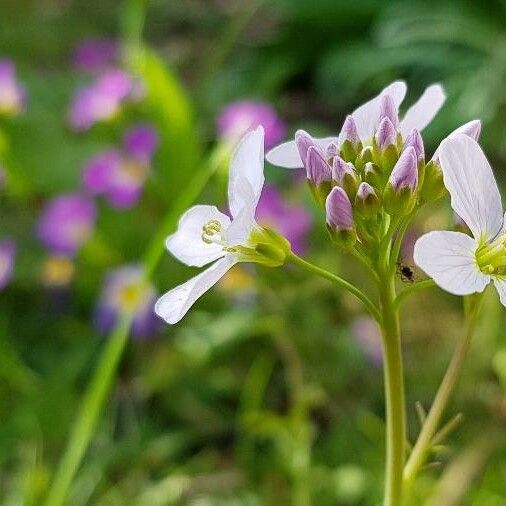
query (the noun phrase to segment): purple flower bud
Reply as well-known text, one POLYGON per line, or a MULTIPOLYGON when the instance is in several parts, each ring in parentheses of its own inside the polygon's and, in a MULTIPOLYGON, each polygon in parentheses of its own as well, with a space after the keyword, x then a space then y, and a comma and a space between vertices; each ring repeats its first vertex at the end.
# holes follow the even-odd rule
POLYGON ((73 55, 73 62, 75 67, 81 70, 91 72, 98 71, 111 64, 118 58, 118 45, 116 41, 104 39, 85 39, 78 44, 75 49, 73 55))
POLYGON ((316 144, 314 140, 308 133, 303 130, 298 130, 295 134, 295 139, 296 145, 298 149, 300 157, 304 164, 306 164, 308 153, 309 148, 314 147, 317 151, 319 148, 316 144))
POLYGON ((377 144, 380 149, 384 149, 389 146, 396 144, 397 136, 397 131, 393 123, 388 117, 384 117, 381 121, 379 125, 375 135, 375 139, 377 144))
POLYGON ((220 136, 235 142, 241 138, 247 131, 255 129, 262 124, 265 134, 265 147, 267 149, 275 145, 285 136, 286 130, 286 126, 274 109, 269 104, 257 101, 239 101, 227 105, 221 112, 217 120, 217 129, 220 136))
POLYGON ((377 195, 374 189, 371 185, 366 182, 362 182, 359 186, 357 192, 356 198, 365 201, 370 198, 372 197, 376 197, 377 199, 377 195))
POLYGON ((395 192, 397 192, 403 188, 408 188, 413 191, 416 189, 418 182, 418 169, 417 158, 415 150, 413 147, 409 147, 404 150, 393 169, 389 179, 389 183, 395 192))
POLYGON ((125 135, 124 142, 125 149, 131 157, 140 163, 149 164, 151 161, 152 157, 158 146, 159 138, 155 129, 150 124, 138 124, 128 130, 125 135))
POLYGON ((398 116, 398 112, 397 107, 393 99, 390 95, 384 95, 381 97, 379 119, 379 124, 384 118, 388 118, 394 126, 396 129, 399 122, 398 116))
POLYGON ((92 234, 96 217, 96 209, 93 201, 84 196, 76 194, 66 194, 55 198, 46 205, 38 222, 37 233, 39 239, 45 247, 55 254, 74 256, 92 234))
POLYGON ((326 151, 326 155, 328 160, 332 159, 336 156, 337 156, 339 149, 338 151, 338 146, 333 142, 332 142, 327 146, 326 151))
POLYGON ((276 187, 265 185, 256 209, 256 220, 262 226, 271 227, 280 232, 291 243, 292 249, 295 253, 300 254, 304 252, 307 248, 307 236, 312 224, 312 219, 310 213, 302 206, 297 205, 285 202, 276 187))
POLYGON ((13 274, 14 268, 15 259, 16 251, 16 245, 13 240, 8 239, 0 240, 0 290, 4 289, 11 279, 13 274))
POLYGON ((336 186, 331 191, 326 200, 326 221, 330 228, 337 231, 348 230, 352 230, 354 227, 353 213, 351 204, 347 194, 341 187, 336 186))
POLYGON ((332 168, 331 172, 332 178, 336 183, 341 184, 343 181, 346 174, 355 175, 353 167, 348 163, 343 160, 340 156, 336 156, 333 160, 332 168))
POLYGON ((26 90, 18 83, 16 76, 16 71, 14 65, 10 60, 4 59, 0 59, 0 114, 15 115, 20 113, 24 108, 26 104, 26 90))
POLYGON ((143 339, 151 337, 157 332, 157 319, 153 310, 157 297, 154 287, 145 280, 142 268, 136 265, 127 265, 114 270, 108 274, 95 310, 94 322, 97 329, 104 334, 110 332, 117 322, 120 315, 130 313, 134 315, 131 332, 134 338, 143 339))
POLYGON ((413 147, 415 151, 417 158, 418 162, 424 161, 425 156, 424 145, 422 137, 420 133, 417 129, 413 129, 408 135, 405 140, 404 145, 404 151, 409 147, 413 147))
POLYGON ((360 143, 360 140, 356 124, 352 116, 348 115, 345 120, 342 127, 341 131, 339 135, 340 142, 348 141, 354 146, 360 143))
POLYGON ((317 186, 326 181, 331 181, 331 170, 329 165, 319 149, 314 146, 310 146, 307 152, 306 165, 307 179, 317 186))

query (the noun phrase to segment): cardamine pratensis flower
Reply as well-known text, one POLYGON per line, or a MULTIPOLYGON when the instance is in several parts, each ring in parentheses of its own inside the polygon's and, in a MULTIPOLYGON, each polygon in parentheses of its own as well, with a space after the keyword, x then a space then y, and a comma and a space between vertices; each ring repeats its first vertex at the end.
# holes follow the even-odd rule
POLYGON ((7 286, 11 279, 14 271, 14 267, 16 252, 16 245, 14 241, 10 239, 2 239, 0 242, 0 290, 4 289, 7 286))
POLYGON ((133 314, 133 318, 131 330, 132 337, 139 339, 145 339, 151 337, 156 333, 158 326, 158 320, 153 311, 157 296, 155 289, 150 283, 146 281, 142 267, 137 265, 126 265, 111 271, 106 277, 103 288, 95 309, 94 320, 95 326, 100 333, 105 334, 111 331, 116 324, 121 314, 133 314))
POLYGON ((266 185, 263 190, 258 203, 256 211, 256 218, 259 225, 266 227, 271 227, 278 231, 291 243, 294 253, 299 254, 303 253, 307 248, 307 236, 312 224, 312 219, 310 213, 302 206, 293 204, 284 200, 278 190, 274 186, 266 185))
POLYGON ((266 103, 258 101, 252 101, 246 100, 231 103, 224 108, 219 115, 217 121, 217 129, 220 136, 234 143, 240 139, 247 132, 255 129, 259 126, 264 127, 265 137, 265 147, 270 148, 280 141, 284 136, 286 132, 286 127, 284 123, 273 108, 266 103))
POLYGON ((150 125, 141 124, 132 128, 124 135, 124 150, 112 149, 104 152, 91 159, 85 167, 83 173, 83 183, 86 189, 93 195, 104 194, 111 206, 122 209, 131 207, 137 203, 141 196, 144 184, 149 174, 152 157, 157 148, 159 139, 157 133, 150 125))
POLYGON ((467 225, 472 235, 454 231, 435 231, 427 233, 417 240, 414 250, 414 262, 432 278, 443 289, 455 295, 467 295, 483 291, 492 280, 499 294, 501 303, 506 306, 506 243, 505 222, 500 193, 489 162, 477 142, 467 135, 462 133, 451 136, 442 143, 438 155, 442 170, 444 183, 451 197, 451 206, 467 225))
POLYGON ((37 236, 41 243, 54 255, 74 256, 88 240, 91 236, 94 229, 96 218, 96 210, 94 202, 85 196, 78 194, 63 194, 49 201, 41 214, 37 227, 37 236))
POLYGON ((255 220, 256 209, 264 183, 264 132, 261 126, 245 135, 236 148, 230 165, 228 193, 229 207, 232 218, 222 213, 214 206, 198 205, 191 208, 181 217, 177 231, 167 239, 166 244, 168 249, 174 256, 187 265, 201 267, 211 263, 210 267, 183 284, 169 291, 158 300, 155 307, 156 313, 168 323, 173 324, 180 321, 197 299, 218 282, 232 266, 239 262, 253 262, 272 267, 283 265, 287 256, 290 252, 290 245, 286 239, 272 230, 260 227, 255 220))
MULTIPOLYGON (((406 84, 402 81, 396 81, 389 85, 376 97, 357 108, 345 121, 340 134, 336 137, 314 138, 313 143, 325 153, 331 143, 335 144, 342 153, 345 160, 350 157, 342 149, 345 142, 355 148, 352 155, 356 156, 358 148, 371 146, 374 138, 382 121, 384 122, 381 140, 384 142, 391 141, 391 135, 394 131, 399 133, 404 140, 414 128, 421 132, 430 123, 445 101, 445 95, 441 86, 435 83, 427 88, 417 102, 407 110, 402 120, 398 120, 397 112, 406 94, 406 84)), ((303 167, 305 161, 301 157, 295 141, 288 141, 274 148, 267 155, 267 160, 274 165, 289 168, 296 168, 303 167)))
POLYGON ((25 89, 18 81, 16 75, 16 70, 13 62, 7 59, 0 59, 0 114, 11 116, 17 115, 24 110, 26 103, 26 93, 25 89))
POLYGON ((74 98, 69 111, 69 121, 72 128, 77 131, 85 131, 92 127, 96 122, 109 120, 116 116, 119 112, 123 103, 128 100, 136 100, 140 98, 142 94, 142 90, 140 85, 133 77, 119 69, 111 69, 106 71, 96 79, 96 81, 78 91, 74 98))
POLYGON ((91 38, 80 41, 75 48, 73 54, 73 64, 77 69, 90 72, 100 71, 116 62, 118 58, 118 45, 117 41, 109 39, 99 39, 91 38))

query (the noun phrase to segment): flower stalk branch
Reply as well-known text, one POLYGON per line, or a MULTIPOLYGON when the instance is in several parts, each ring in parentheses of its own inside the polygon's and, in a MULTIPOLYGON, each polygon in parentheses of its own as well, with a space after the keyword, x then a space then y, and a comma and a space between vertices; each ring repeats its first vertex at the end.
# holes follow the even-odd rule
POLYGON ((466 312, 466 329, 456 348, 444 377, 435 398, 431 408, 426 418, 413 450, 410 455, 404 470, 404 480, 407 486, 414 480, 421 467, 423 466, 427 455, 434 443, 434 437, 435 437, 442 417, 451 395, 454 389, 464 362, 477 321, 482 298, 482 293, 470 298, 470 306, 466 312))

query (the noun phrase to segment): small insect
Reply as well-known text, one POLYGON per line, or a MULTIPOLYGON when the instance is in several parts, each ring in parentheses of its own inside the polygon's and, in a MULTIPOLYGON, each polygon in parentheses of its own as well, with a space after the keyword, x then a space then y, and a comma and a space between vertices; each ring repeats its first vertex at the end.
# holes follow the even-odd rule
POLYGON ((415 280, 415 273, 414 268, 410 266, 402 263, 403 262, 398 262, 397 266, 399 275, 400 275, 402 281, 408 283, 413 283, 415 280))

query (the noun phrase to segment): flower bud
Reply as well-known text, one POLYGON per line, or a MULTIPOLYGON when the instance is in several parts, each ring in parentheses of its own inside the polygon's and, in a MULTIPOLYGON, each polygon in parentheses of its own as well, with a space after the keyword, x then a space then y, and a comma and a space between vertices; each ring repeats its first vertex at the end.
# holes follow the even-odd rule
POLYGON ((416 203, 415 194, 418 182, 418 170, 416 153, 414 147, 408 147, 401 155, 398 161, 394 167, 384 192, 384 202, 386 211, 391 214, 408 214, 416 203))
POLYGON ((425 165, 423 184, 420 191, 420 200, 424 202, 428 202, 437 200, 445 195, 446 189, 444 185, 442 169, 434 159, 425 165))
POLYGON ((396 129, 399 123, 398 114, 398 110, 393 99, 390 95, 384 95, 381 97, 380 108, 380 112, 379 117, 380 123, 384 118, 388 118, 396 129))
POLYGON ((332 173, 332 180, 344 189, 350 198, 353 198, 356 193, 360 180, 352 164, 346 162, 338 156, 333 158, 332 173))
POLYGON ((310 146, 307 151, 306 163, 307 179, 317 186, 323 183, 331 180, 331 170, 329 165, 326 160, 316 146, 310 146))
POLYGON ((366 217, 371 217, 375 215, 379 212, 381 206, 381 202, 373 187, 366 182, 362 182, 359 186, 357 192, 354 203, 355 205, 354 210, 360 215, 366 217))
POLYGON ((338 153, 338 146, 333 142, 332 142, 327 146, 326 151, 326 156, 328 160, 330 160, 334 158, 338 153))
POLYGON ((331 168, 324 157, 316 146, 310 146, 307 151, 307 156, 305 165, 307 173, 307 179, 309 187, 317 203, 322 205, 331 188, 331 168))
POLYGON ((345 120, 339 136, 339 138, 341 145, 341 154, 344 159, 351 162, 355 160, 362 147, 356 124, 352 116, 348 115, 345 120))
POLYGON ((408 147, 413 147, 419 163, 424 161, 425 156, 424 145, 423 140, 420 133, 417 129, 412 129, 406 138, 404 144, 404 152, 408 147))
POLYGON ((395 126, 391 120, 387 117, 384 117, 380 122, 375 135, 376 144, 380 150, 384 150, 389 146, 394 145, 395 147, 397 140, 397 131, 395 126))
POLYGON ((309 147, 314 146, 316 147, 316 144, 314 140, 308 133, 303 130, 298 130, 295 134, 295 140, 299 153, 301 160, 305 164, 307 158, 307 154, 309 147))
POLYGON ((382 190, 384 188, 385 182, 383 178, 382 174, 378 166, 371 162, 367 162, 364 168, 364 178, 366 182, 374 188, 382 190))
POLYGON ((350 245, 354 243, 356 239, 352 208, 349 198, 345 191, 340 187, 336 186, 331 191, 326 200, 326 215, 327 227, 333 239, 337 242, 344 245, 350 245))

